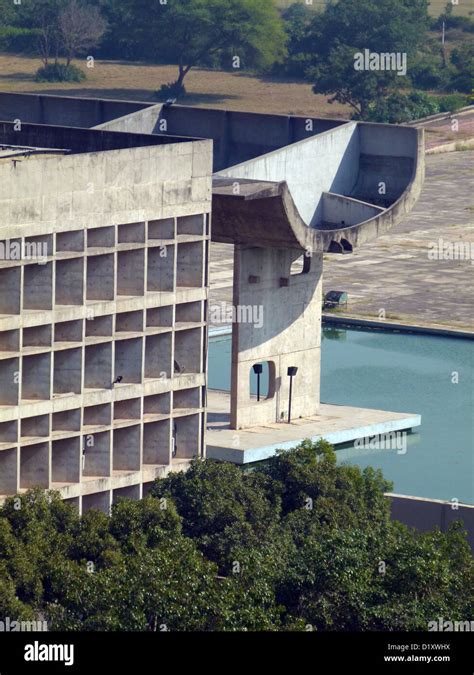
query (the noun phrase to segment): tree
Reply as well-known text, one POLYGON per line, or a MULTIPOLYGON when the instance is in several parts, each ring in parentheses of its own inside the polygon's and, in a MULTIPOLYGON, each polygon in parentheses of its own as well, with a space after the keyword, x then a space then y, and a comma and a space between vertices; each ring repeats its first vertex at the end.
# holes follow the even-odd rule
POLYGON ((315 93, 331 94, 331 101, 350 105, 356 118, 364 118, 371 103, 386 96, 390 89, 400 87, 407 80, 394 69, 356 70, 355 65, 355 55, 367 53, 407 55, 408 67, 417 48, 423 41, 429 22, 427 10, 428 0, 348 0, 333 1, 328 4, 325 11, 314 18, 309 37, 312 46, 313 62, 308 74, 313 80, 315 93))
POLYGON ((453 90, 472 94, 474 90, 474 44, 471 43, 453 50, 450 59, 455 69, 450 86, 453 90))
POLYGON ((400 124, 439 113, 441 110, 440 103, 440 99, 430 96, 424 92, 413 91, 406 95, 398 92, 390 93, 386 98, 380 99, 369 105, 365 116, 365 120, 383 123, 400 124))
POLYGON ((301 631, 309 624, 318 630, 427 630, 428 622, 439 616, 456 622, 470 616, 474 600, 474 559, 460 525, 455 523, 447 533, 436 531, 422 534, 390 519, 390 503, 383 494, 391 488, 379 471, 338 464, 333 448, 327 443, 307 441, 251 471, 211 460, 194 461, 188 471, 155 480, 151 496, 141 501, 121 500, 114 504, 111 516, 92 510, 81 517, 55 493, 46 494, 38 489, 8 499, 0 509, 0 619, 29 620, 45 616, 51 630, 128 631, 301 631))
POLYGON ((60 48, 61 52, 66 58, 66 65, 69 66, 73 58, 79 55, 84 55, 92 48, 97 46, 106 29, 106 22, 97 7, 90 5, 82 5, 76 0, 70 0, 65 7, 60 10, 58 17, 58 24, 60 48))
POLYGON ((57 63, 59 57, 60 47, 60 32, 58 22, 59 15, 64 4, 64 0, 37 0, 31 8, 31 16, 30 20, 33 26, 38 32, 38 45, 41 59, 45 67, 48 67, 50 58, 54 58, 54 62, 57 63))
POLYGON ((313 12, 306 4, 294 3, 282 13, 282 17, 285 31, 288 37, 288 53, 282 65, 276 64, 277 72, 283 72, 291 76, 304 77, 309 64, 308 43, 308 30, 313 18, 313 12))
POLYGON ((105 5, 105 10, 112 19, 117 38, 123 42, 128 53, 132 53, 143 59, 149 59, 156 62, 176 63, 178 67, 178 76, 174 84, 177 92, 181 90, 186 76, 192 68, 210 56, 230 51, 233 57, 237 57, 245 67, 267 67, 284 56, 286 38, 279 15, 272 0, 175 0, 166 4, 146 2, 142 0, 109 0, 105 5))
POLYGON ((80 0, 33 0, 27 3, 22 3, 15 7, 14 19, 10 10, 9 16, 14 22, 14 30, 29 33, 31 37, 30 42, 35 45, 44 66, 37 74, 40 79, 60 81, 71 79, 84 79, 85 75, 71 64, 72 59, 97 46, 106 28, 106 23, 98 8, 80 0), (65 63, 60 63, 61 57, 65 57, 65 63))
POLYGON ((195 461, 186 473, 172 473, 165 479, 156 481, 150 493, 157 498, 167 498, 174 503, 183 523, 183 533, 194 540, 204 555, 218 564, 221 570, 225 570, 233 560, 233 551, 235 547, 245 547, 250 548, 266 541, 271 541, 275 529, 279 524, 280 500, 278 494, 271 485, 271 481, 259 474, 245 474, 237 467, 228 463, 223 464, 212 460, 204 462, 195 461))

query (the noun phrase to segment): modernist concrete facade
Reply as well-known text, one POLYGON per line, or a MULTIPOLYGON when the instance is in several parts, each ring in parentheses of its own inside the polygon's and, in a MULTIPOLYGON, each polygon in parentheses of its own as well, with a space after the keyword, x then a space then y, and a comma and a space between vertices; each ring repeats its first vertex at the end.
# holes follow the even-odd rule
POLYGON ((209 239, 235 244, 234 306, 262 306, 265 318, 260 328, 250 321, 236 324, 233 331, 230 427, 236 430, 288 421, 289 406, 289 366, 299 368, 293 392, 292 418, 312 417, 319 412, 322 271, 324 254, 345 254, 386 231, 410 210, 420 191, 424 173, 422 131, 411 128, 287 116, 262 115, 130 102, 0 93, 0 143, 59 152, 52 157, 5 158, 0 166, 0 235, 3 240, 46 238, 52 249, 45 266, 2 262, 4 308, 0 323, 3 332, 1 421, 4 441, 0 455, 0 493, 7 494, 38 484, 57 488, 84 509, 92 505, 107 508, 115 494, 141 495, 148 482, 172 468, 184 468, 192 456, 203 456, 206 406, 206 310, 209 239), (269 363, 270 385, 265 400, 258 402, 250 394, 249 373, 254 363, 269 363), (91 436, 96 449, 89 453, 87 439, 91 436), (18 386, 11 385, 14 374, 19 373, 18 386), (173 434, 177 451, 173 458, 173 434), (212 187, 212 233, 210 221, 212 187))
POLYGON ((204 453, 207 271, 210 220, 212 148, 210 142, 77 130, 67 131, 25 124, 19 133, 11 123, 0 124, 0 142, 4 147, 0 157, 0 290, 0 495, 14 494, 34 486, 55 489, 84 510, 95 506, 106 511, 116 496, 140 497, 157 475, 186 467, 191 458, 204 453), (48 149, 48 154, 19 147, 48 149))

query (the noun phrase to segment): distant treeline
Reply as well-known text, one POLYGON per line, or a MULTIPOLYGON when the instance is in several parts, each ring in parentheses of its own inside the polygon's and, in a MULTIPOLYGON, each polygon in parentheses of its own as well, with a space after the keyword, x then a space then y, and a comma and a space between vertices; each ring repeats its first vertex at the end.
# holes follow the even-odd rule
POLYGON ((436 18, 429 16, 429 0, 337 0, 315 13, 313 5, 295 1, 282 11, 274 0, 177 0, 163 5, 142 0, 101 0, 93 5, 87 0, 35 0, 17 5, 8 0, 0 0, 0 49, 39 55, 44 64, 36 77, 46 80, 84 79, 86 73, 71 62, 79 58, 139 61, 177 65, 176 80, 161 86, 160 97, 184 96, 186 76, 196 66, 239 72, 246 71, 310 82, 315 92, 352 108, 354 118, 391 122, 403 122, 446 109, 452 111, 468 103, 474 80, 474 18, 455 14, 455 6, 448 1, 442 15, 436 18), (443 44, 440 37, 443 24, 447 41, 443 44))

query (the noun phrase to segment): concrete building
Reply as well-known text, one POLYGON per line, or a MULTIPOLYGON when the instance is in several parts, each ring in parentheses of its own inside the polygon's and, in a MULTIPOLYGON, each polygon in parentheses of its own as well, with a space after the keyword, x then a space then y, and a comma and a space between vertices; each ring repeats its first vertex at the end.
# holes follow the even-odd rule
MULTIPOLYGON (((184 468, 191 457, 203 455, 206 409, 206 330, 211 194, 212 189, 212 240, 235 245, 234 307, 263 307, 264 321, 259 328, 251 320, 233 325, 232 390, 224 407, 225 424, 209 434, 208 455, 241 463, 271 455, 275 449, 265 438, 269 428, 278 430, 277 448, 295 438, 282 423, 289 419, 289 368, 298 368, 292 399, 292 419, 309 422, 302 437, 314 437, 335 411, 321 408, 319 396, 323 254, 344 255, 388 229, 411 209, 421 189, 424 173, 423 132, 413 128, 286 116, 262 115, 132 102, 0 93, 0 143, 5 147, 0 166, 0 240, 49 243, 47 261, 0 261, 0 339, 3 344, 0 367, 0 494, 9 494, 36 485, 56 488, 83 508, 108 507, 115 495, 140 497, 149 482, 171 469, 184 468), (249 372, 255 364, 268 363, 270 382, 266 396, 258 403, 249 390, 249 372), (235 431, 252 434, 252 447, 235 448, 235 431)), ((371 411, 354 427, 357 409, 343 410, 337 430, 345 440, 370 434, 409 428, 420 423, 418 416, 371 411)))
POLYGON ((185 139, 23 125, 20 133, 11 122, 0 124, 0 242, 3 253, 0 268, 0 494, 7 495, 35 486, 53 488, 85 510, 93 506, 106 510, 117 495, 139 498, 156 476, 187 466, 191 457, 202 456, 205 419, 206 279, 210 222, 212 145, 208 140, 192 142, 185 139))

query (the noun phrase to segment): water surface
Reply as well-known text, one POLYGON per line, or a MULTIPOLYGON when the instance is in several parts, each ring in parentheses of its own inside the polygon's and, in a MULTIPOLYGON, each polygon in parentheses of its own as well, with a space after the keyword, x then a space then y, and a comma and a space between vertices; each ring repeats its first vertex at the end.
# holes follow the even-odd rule
MULTIPOLYGON (((455 499, 474 505, 474 341, 402 333, 325 328, 323 332, 322 355, 321 398, 322 402, 421 414, 423 424, 408 437, 406 455, 393 450, 359 450, 352 447, 344 447, 337 450, 338 460, 364 467, 369 465, 382 469, 385 477, 394 483, 394 492, 436 499, 455 499)), ((209 351, 209 384, 211 388, 230 389, 231 342, 230 336, 211 339, 209 351)), ((253 377, 251 390, 256 391, 253 377)))

